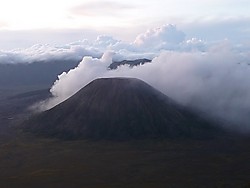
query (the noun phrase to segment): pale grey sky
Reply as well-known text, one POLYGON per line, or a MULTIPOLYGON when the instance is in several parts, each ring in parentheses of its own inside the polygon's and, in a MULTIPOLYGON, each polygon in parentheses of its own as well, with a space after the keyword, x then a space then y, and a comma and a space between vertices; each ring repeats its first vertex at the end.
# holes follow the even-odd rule
POLYGON ((235 27, 239 28, 238 34, 242 36, 242 32, 249 36, 250 14, 249 16, 250 4, 248 0, 153 0, 128 0, 124 1, 120 0, 38 0, 9 0, 0 2, 0 48, 10 48, 15 47, 15 39, 20 42, 16 44, 17 47, 34 43, 47 42, 56 43, 63 39, 65 32, 68 38, 74 40, 78 37, 92 37, 99 34, 109 34, 124 40, 131 40, 139 33, 144 31, 149 28, 160 26, 164 24, 174 24, 181 28, 185 28, 190 35, 195 35, 203 37, 199 30, 200 28, 204 35, 211 34, 202 28, 208 28, 212 30, 212 35, 216 34, 217 28, 220 37, 223 36, 221 29, 225 32, 225 38, 232 34, 232 38, 237 33, 235 27), (28 39, 20 38, 25 31, 30 36, 28 39), (53 37, 58 35, 58 41, 53 37), (231 28, 233 31, 227 30, 231 28))

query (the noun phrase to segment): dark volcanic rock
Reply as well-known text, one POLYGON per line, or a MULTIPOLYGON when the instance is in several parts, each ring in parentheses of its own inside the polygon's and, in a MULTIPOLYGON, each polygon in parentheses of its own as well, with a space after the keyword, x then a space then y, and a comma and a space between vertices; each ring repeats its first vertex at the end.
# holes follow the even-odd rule
POLYGON ((101 78, 93 81, 83 88, 73 96, 64 102, 49 110, 29 119, 24 126, 26 130, 42 135, 59 137, 66 139, 77 139, 81 138, 94 139, 101 139, 120 140, 144 138, 174 138, 179 137, 206 138, 216 135, 219 130, 207 121, 188 110, 177 104, 166 96, 141 80, 130 78, 101 78))
POLYGON ((151 60, 147 59, 143 58, 145 59, 128 60, 125 60, 117 62, 114 62, 110 64, 108 68, 111 69, 117 69, 119 66, 124 65, 129 65, 131 67, 139 65, 151 62, 151 60))

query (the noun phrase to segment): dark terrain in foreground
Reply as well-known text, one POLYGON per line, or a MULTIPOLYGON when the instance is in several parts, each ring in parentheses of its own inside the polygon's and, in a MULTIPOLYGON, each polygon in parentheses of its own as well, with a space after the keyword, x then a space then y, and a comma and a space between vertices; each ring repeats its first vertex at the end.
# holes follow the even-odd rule
POLYGON ((250 187, 250 138, 245 137, 241 138, 235 137, 223 137, 215 139, 200 140, 194 139, 168 139, 158 140, 156 139, 118 142, 106 141, 88 141, 84 140, 66 141, 48 138, 39 138, 33 135, 22 132, 15 127, 31 113, 25 109, 39 99, 45 98, 49 95, 43 87, 36 87, 27 89, 0 91, 0 188, 45 188, 66 188, 71 187, 78 188, 154 188, 183 187, 198 188, 202 187, 233 188, 245 188, 250 187), (36 91, 42 89, 40 92, 27 92, 24 91, 36 91))
POLYGON ((0 187, 5 188, 31 188, 35 187, 40 188, 66 188, 70 187, 81 188, 115 188, 119 187, 124 188, 150 188, 181 187, 191 188, 198 187, 210 188, 214 187, 237 188, 250 187, 250 173, 249 154, 250 139, 237 139, 199 140, 143 140, 120 142, 96 141, 65 141, 53 139, 42 139, 36 138, 32 135, 17 133, 15 139, 5 141, 0 143, 0 187))

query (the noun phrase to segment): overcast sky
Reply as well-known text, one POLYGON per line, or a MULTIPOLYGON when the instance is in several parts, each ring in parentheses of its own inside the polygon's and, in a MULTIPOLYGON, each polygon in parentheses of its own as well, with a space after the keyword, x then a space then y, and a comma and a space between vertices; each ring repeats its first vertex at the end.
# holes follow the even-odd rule
POLYGON ((120 0, 32 0, 9 0, 0 2, 0 49, 8 49, 20 47, 26 47, 38 43, 46 43, 57 44, 94 37, 100 34, 105 34, 112 35, 120 39, 129 41, 135 38, 135 36, 149 28, 160 26, 164 24, 173 24, 184 31, 190 37, 199 37, 205 40, 214 40, 226 38, 230 38, 234 40, 249 41, 250 31, 250 14, 249 16, 250 5, 249 0, 150 0, 128 0, 124 1, 120 0))

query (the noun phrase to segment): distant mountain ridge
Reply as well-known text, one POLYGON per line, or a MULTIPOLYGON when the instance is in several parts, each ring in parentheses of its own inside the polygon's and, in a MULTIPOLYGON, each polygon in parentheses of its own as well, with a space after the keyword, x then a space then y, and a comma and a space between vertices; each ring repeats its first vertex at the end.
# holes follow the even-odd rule
POLYGON ((139 65, 143 65, 143 64, 151 62, 151 60, 145 58, 143 59, 129 60, 117 61, 110 64, 109 67, 111 69, 116 69, 120 66, 123 65, 127 65, 131 67, 139 65))
POLYGON ((53 60, 49 62, 40 62, 28 63, 6 64, 0 64, 0 86, 3 87, 9 87, 9 86, 13 87, 20 86, 37 85, 41 85, 49 87, 52 85, 57 78, 58 75, 65 71, 68 71, 78 65, 80 60, 79 61, 75 60, 53 60))
MULTIPOLYGON (((22 86, 37 85, 41 85, 44 87, 50 87, 54 82, 57 78, 57 76, 63 72, 67 72, 71 69, 75 68, 79 63, 81 59, 75 60, 77 59, 71 60, 52 60, 44 62, 23 63, 11 64, 0 64, 0 87, 11 87, 22 86)), ((138 59, 136 60, 126 60, 113 62, 109 67, 111 69, 116 69, 118 66, 126 64, 132 67, 137 65, 146 63, 151 61, 147 59, 138 59)))
POLYGON ((160 92, 144 82, 140 80, 132 78, 101 78, 93 81, 83 88, 69 99, 49 110, 30 118, 30 119, 23 124, 24 130, 40 135, 54 137, 58 137, 64 139, 96 139, 119 140, 151 138, 206 138, 214 136, 221 133, 220 129, 191 111, 179 105, 169 98, 160 92))

